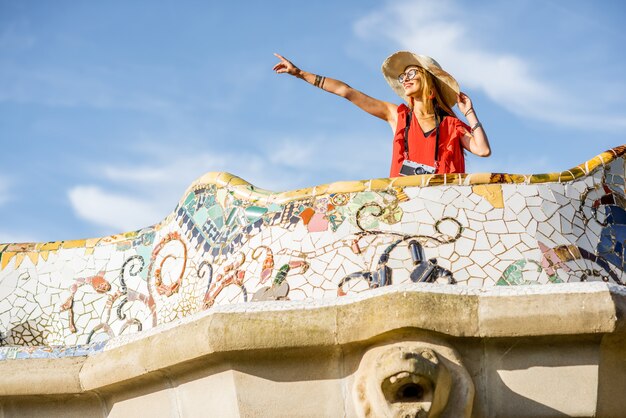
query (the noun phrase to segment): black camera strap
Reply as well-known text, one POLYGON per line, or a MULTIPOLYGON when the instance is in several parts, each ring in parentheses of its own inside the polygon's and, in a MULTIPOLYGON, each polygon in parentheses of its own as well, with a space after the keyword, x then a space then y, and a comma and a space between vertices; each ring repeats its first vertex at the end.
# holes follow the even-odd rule
MULTIPOLYGON (((413 113, 411 109, 407 114, 406 119, 406 123, 404 131, 404 139, 405 159, 408 159, 409 154, 408 135, 413 113)), ((436 137, 434 155, 434 166, 437 167, 438 165, 438 156, 439 136, 439 132, 440 118, 436 116, 436 128, 435 126, 436 133, 436 137)))

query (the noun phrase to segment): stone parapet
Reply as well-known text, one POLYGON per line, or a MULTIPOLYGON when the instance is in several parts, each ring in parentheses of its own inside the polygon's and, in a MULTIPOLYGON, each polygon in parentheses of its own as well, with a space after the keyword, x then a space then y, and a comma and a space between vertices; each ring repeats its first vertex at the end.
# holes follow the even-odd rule
POLYGON ((219 410, 221 402, 229 403, 231 410, 225 416, 281 416, 275 412, 300 410, 299 416, 316 416, 314 402, 303 402, 286 387, 305 385, 312 390, 306 395, 324 404, 326 394, 333 392, 332 405, 326 405, 327 416, 358 416, 358 403, 352 393, 360 360, 370 349, 405 342, 454 349, 458 363, 466 370, 476 391, 473 401, 474 416, 502 416, 501 411, 510 411, 503 396, 511 396, 524 412, 514 416, 525 416, 529 408, 541 417, 581 411, 591 414, 601 410, 600 400, 611 398, 611 409, 621 402, 611 396, 614 387, 624 386, 626 366, 619 361, 626 347, 614 342, 624 340, 624 314, 626 294, 621 287, 602 283, 584 283, 503 288, 471 289, 449 285, 411 284, 376 289, 364 295, 349 296, 338 300, 263 302, 223 306, 162 325, 141 333, 113 338, 99 351, 80 356, 7 360, 0 362, 3 383, 0 387, 1 405, 6 416, 18 416, 9 411, 25 411, 16 405, 37 398, 45 410, 41 399, 48 399, 51 405, 69 396, 79 406, 108 411, 103 416, 121 416, 114 411, 151 409, 143 405, 161 393, 159 402, 170 405, 155 416, 185 416, 179 403, 204 403, 205 410, 219 410), (217 390, 233 394, 227 401, 195 398, 217 390), (199 381, 206 385, 203 391, 187 391, 199 381), (572 404, 570 390, 584 391, 572 404), (265 391, 264 386, 276 388, 285 386, 285 391, 265 391), (272 413, 263 409, 268 403, 276 406, 272 413), (311 410, 301 409, 309 403, 311 410))

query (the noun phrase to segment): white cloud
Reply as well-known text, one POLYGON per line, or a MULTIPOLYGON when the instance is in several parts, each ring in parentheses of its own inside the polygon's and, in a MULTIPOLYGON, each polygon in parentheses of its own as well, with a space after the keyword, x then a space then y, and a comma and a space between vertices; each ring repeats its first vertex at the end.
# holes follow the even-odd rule
POLYGON ((313 159, 314 148, 312 144, 290 139, 285 139, 275 148, 276 150, 269 157, 269 161, 274 164, 283 164, 295 168, 304 167, 308 167, 316 162, 313 159))
POLYGON ((104 177, 110 180, 139 183, 150 183, 158 181, 163 181, 167 180, 167 170, 160 168, 146 166, 142 167, 124 167, 108 165, 101 170, 104 177))
MULTIPOLYGON (((105 233, 113 233, 134 230, 154 224, 164 219, 175 206, 188 186, 207 171, 228 171, 250 181, 259 181, 267 185, 271 178, 264 169, 260 157, 249 155, 214 155, 198 154, 190 157, 170 158, 166 164, 151 166, 134 167, 109 165, 103 169, 103 179, 113 182, 107 185, 85 184, 72 187, 68 193, 71 205, 79 217, 94 224, 108 228, 105 233)), ((290 177, 284 175, 278 185, 290 185, 290 177)))
MULTIPOLYGON (((384 39, 394 42, 398 47, 435 57, 443 67, 457 78, 463 88, 482 90, 496 103, 517 115, 577 128, 589 128, 588 120, 593 117, 595 130, 600 124, 610 129, 626 128, 626 119, 623 115, 613 116, 600 109, 594 111, 564 89, 542 79, 533 69, 538 67, 532 61, 512 54, 494 51, 482 45, 473 35, 475 29, 472 22, 464 18, 461 4, 451 0, 414 0, 409 2, 390 2, 382 9, 374 12, 356 22, 354 28, 357 35, 365 39, 384 39)), ((507 39, 512 33, 493 34, 492 39, 507 39)))
POLYGON ((208 171, 225 171, 240 177, 256 186, 274 191, 282 191, 314 186, 329 181, 362 179, 387 176, 388 162, 380 158, 381 152, 388 151, 378 137, 343 138, 339 141, 317 136, 313 138, 286 139, 274 141, 278 145, 260 152, 251 151, 231 152, 199 152, 190 156, 179 157, 174 150, 160 148, 160 154, 154 153, 150 156, 154 164, 136 167, 110 164, 93 170, 101 176, 97 184, 82 184, 73 186, 68 192, 70 202, 76 214, 84 220, 107 228, 104 233, 114 233, 139 229, 155 223, 165 218, 176 205, 189 185, 208 171), (359 150, 354 149, 354 144, 359 144, 359 150))
POLYGON ((76 186, 69 190, 68 195, 71 203, 78 216, 97 225, 113 228, 120 232, 129 231, 153 224, 160 220, 160 215, 150 203, 137 198, 107 191, 95 186, 76 186))

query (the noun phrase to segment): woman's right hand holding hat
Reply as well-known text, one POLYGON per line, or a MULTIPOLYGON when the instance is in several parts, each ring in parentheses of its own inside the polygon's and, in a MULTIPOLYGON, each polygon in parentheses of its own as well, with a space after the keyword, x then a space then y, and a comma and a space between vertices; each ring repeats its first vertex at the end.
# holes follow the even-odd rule
POLYGON ((460 111, 467 117, 469 113, 473 112, 473 107, 471 99, 464 93, 462 92, 461 91, 457 97, 457 104, 460 111))

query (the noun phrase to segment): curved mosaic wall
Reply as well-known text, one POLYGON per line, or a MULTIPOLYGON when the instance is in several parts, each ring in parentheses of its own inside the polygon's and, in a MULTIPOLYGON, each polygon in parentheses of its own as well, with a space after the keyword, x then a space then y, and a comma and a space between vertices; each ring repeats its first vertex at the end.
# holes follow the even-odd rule
POLYGON ((579 166, 561 173, 533 175, 486 174, 431 175, 337 183, 283 193, 263 191, 239 178, 225 173, 209 173, 192 184, 171 215, 159 224, 133 232, 101 238, 59 242, 0 245, 0 329, 3 346, 103 345, 110 337, 136 332, 222 304, 268 300, 297 300, 340 297, 377 287, 409 282, 444 283, 476 287, 600 280, 624 284, 624 243, 626 239, 625 146, 612 149, 579 166))

